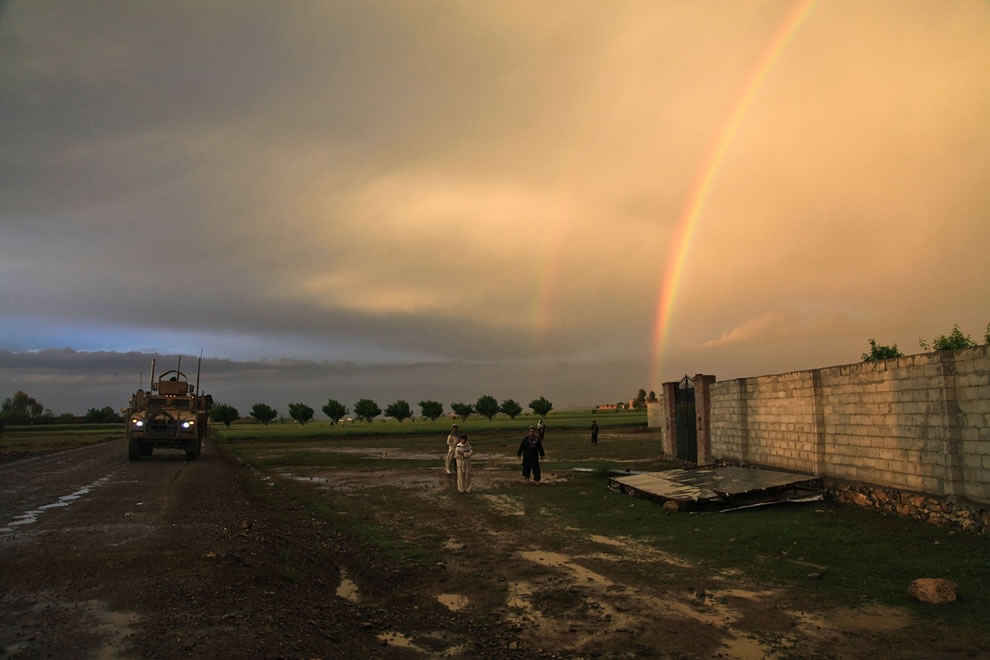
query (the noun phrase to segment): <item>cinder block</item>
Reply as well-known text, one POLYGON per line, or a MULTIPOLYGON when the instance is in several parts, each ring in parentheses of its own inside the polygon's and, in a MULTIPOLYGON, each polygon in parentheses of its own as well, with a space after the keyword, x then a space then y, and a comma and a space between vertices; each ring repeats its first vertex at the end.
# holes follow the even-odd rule
POLYGON ((978 468, 963 468, 963 478, 964 482, 975 483, 982 483, 988 481, 988 476, 986 471, 978 468))
POLYGON ((978 455, 963 455, 962 460, 962 465, 966 468, 979 468, 983 467, 982 459, 985 457, 978 455))

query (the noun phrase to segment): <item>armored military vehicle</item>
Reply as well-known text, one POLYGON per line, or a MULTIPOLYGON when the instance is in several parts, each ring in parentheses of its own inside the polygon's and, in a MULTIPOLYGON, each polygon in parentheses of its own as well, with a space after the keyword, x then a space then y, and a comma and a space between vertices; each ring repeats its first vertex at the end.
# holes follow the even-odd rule
POLYGON ((149 392, 139 388, 130 399, 125 420, 129 459, 133 461, 143 456, 151 456, 155 448, 167 448, 184 450, 188 459, 197 459, 201 453, 202 441, 208 430, 207 418, 209 410, 212 406, 212 396, 201 394, 199 386, 199 377, 202 357, 198 365, 195 385, 190 383, 186 374, 181 371, 181 356, 175 369, 166 371, 156 378, 154 359, 152 365, 149 392))

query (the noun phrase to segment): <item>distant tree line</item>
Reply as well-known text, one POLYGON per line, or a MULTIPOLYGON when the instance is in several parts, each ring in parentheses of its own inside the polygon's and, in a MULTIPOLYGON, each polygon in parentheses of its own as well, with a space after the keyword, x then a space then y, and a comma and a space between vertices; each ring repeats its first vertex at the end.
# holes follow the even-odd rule
MULTIPOLYGON (((500 402, 490 394, 484 394, 473 404, 461 402, 449 403, 452 414, 466 421, 473 413, 486 417, 490 422, 499 412, 513 419, 523 413, 523 407, 513 399, 506 399, 500 402)), ((401 399, 388 404, 383 411, 375 401, 363 397, 352 405, 353 416, 369 423, 384 412, 385 416, 393 418, 400 422, 414 417, 413 409, 407 401, 401 399)), ((214 406, 209 412, 211 421, 229 426, 240 417, 240 412, 233 405, 222 403, 214 406)), ((254 403, 249 414, 257 423, 267 425, 279 418, 277 410, 265 403, 254 403)), ((321 409, 334 425, 338 423, 351 412, 345 405, 331 398, 321 409)), ((289 416, 303 426, 314 418, 314 409, 302 402, 289 403, 289 416)), ((418 403, 421 418, 434 421, 444 414, 443 403, 433 400, 423 400, 418 403)), ((545 416, 552 410, 554 404, 543 396, 528 403, 530 408, 536 415, 545 416)))
POLYGON ((71 424, 78 423, 114 423, 123 421, 121 416, 110 406, 99 408, 90 408, 84 415, 80 416, 69 413, 56 414, 33 397, 23 391, 18 391, 11 396, 6 398, 0 406, 0 429, 7 425, 71 424))

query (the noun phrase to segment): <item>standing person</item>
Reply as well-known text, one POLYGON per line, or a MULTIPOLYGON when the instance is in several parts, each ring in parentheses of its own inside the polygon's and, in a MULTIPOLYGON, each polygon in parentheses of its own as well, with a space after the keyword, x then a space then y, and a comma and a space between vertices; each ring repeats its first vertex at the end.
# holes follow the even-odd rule
POLYGON ((597 445, 598 441, 599 427, 597 420, 593 420, 591 428, 591 440, 592 444, 597 445))
POLYGON ((452 474, 451 469, 451 463, 455 458, 455 449, 459 439, 458 428, 458 424, 453 424, 450 432, 447 437, 447 453, 444 464, 445 468, 445 473, 449 475, 452 474))
POLYGON ((540 482, 541 476, 540 458, 545 456, 543 445, 535 427, 530 426, 527 436, 524 437, 517 452, 517 456, 522 456, 523 460, 522 465, 522 474, 525 479, 529 480, 531 471, 535 482, 540 482))
POLYGON ((537 427, 537 433, 541 442, 545 439, 546 426, 542 417, 538 420, 537 427))
POLYGON ((471 489, 471 458, 473 450, 469 442, 467 434, 462 434, 458 443, 455 448, 455 453, 457 472, 457 487, 459 492, 464 493, 469 493, 471 489))

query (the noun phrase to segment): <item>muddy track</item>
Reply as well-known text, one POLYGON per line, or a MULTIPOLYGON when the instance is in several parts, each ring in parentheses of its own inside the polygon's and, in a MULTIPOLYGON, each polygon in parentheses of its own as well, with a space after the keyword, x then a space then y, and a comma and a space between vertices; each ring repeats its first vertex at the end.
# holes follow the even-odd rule
MULTIPOLYGON (((455 656, 477 658, 588 657, 942 657, 967 654, 976 647, 936 642, 942 630, 921 624, 898 608, 808 610, 808 593, 752 583, 740 572, 716 572, 634 539, 597 535, 567 525, 552 506, 528 506, 517 487, 505 485, 519 474, 498 468, 479 470, 473 495, 458 495, 440 469, 305 472, 304 479, 283 468, 269 475, 220 456, 208 442, 199 461, 188 462, 181 452, 165 452, 135 463, 127 462, 125 443, 117 441, 4 465, 0 475, 0 657, 302 657, 311 658, 455 656), (427 558, 383 553, 381 547, 330 523, 338 515, 363 518, 363 528, 414 548, 433 548, 427 558), (322 504, 332 504, 331 514, 317 518, 307 512, 322 504)), ((547 489, 568 477, 548 474, 547 489)))
MULTIPOLYGON (((300 506, 271 489, 263 498, 251 495, 261 482, 246 469, 221 458, 208 443, 200 460, 188 463, 181 453, 165 452, 135 463, 127 462, 124 442, 115 442, 4 465, 0 493, 0 606, 0 657, 423 657, 414 651, 389 644, 388 632, 397 628, 436 629, 435 617, 448 611, 439 603, 420 609, 414 589, 405 594, 402 587, 420 582, 414 571, 402 571, 360 551, 346 538, 304 513, 300 506), (390 594, 389 602, 366 601, 356 604, 337 594, 342 560, 381 582, 381 592, 390 594)), ((485 655, 498 656, 498 631, 472 630, 454 621, 446 625, 434 651, 469 643, 471 648, 489 648, 485 655)))

